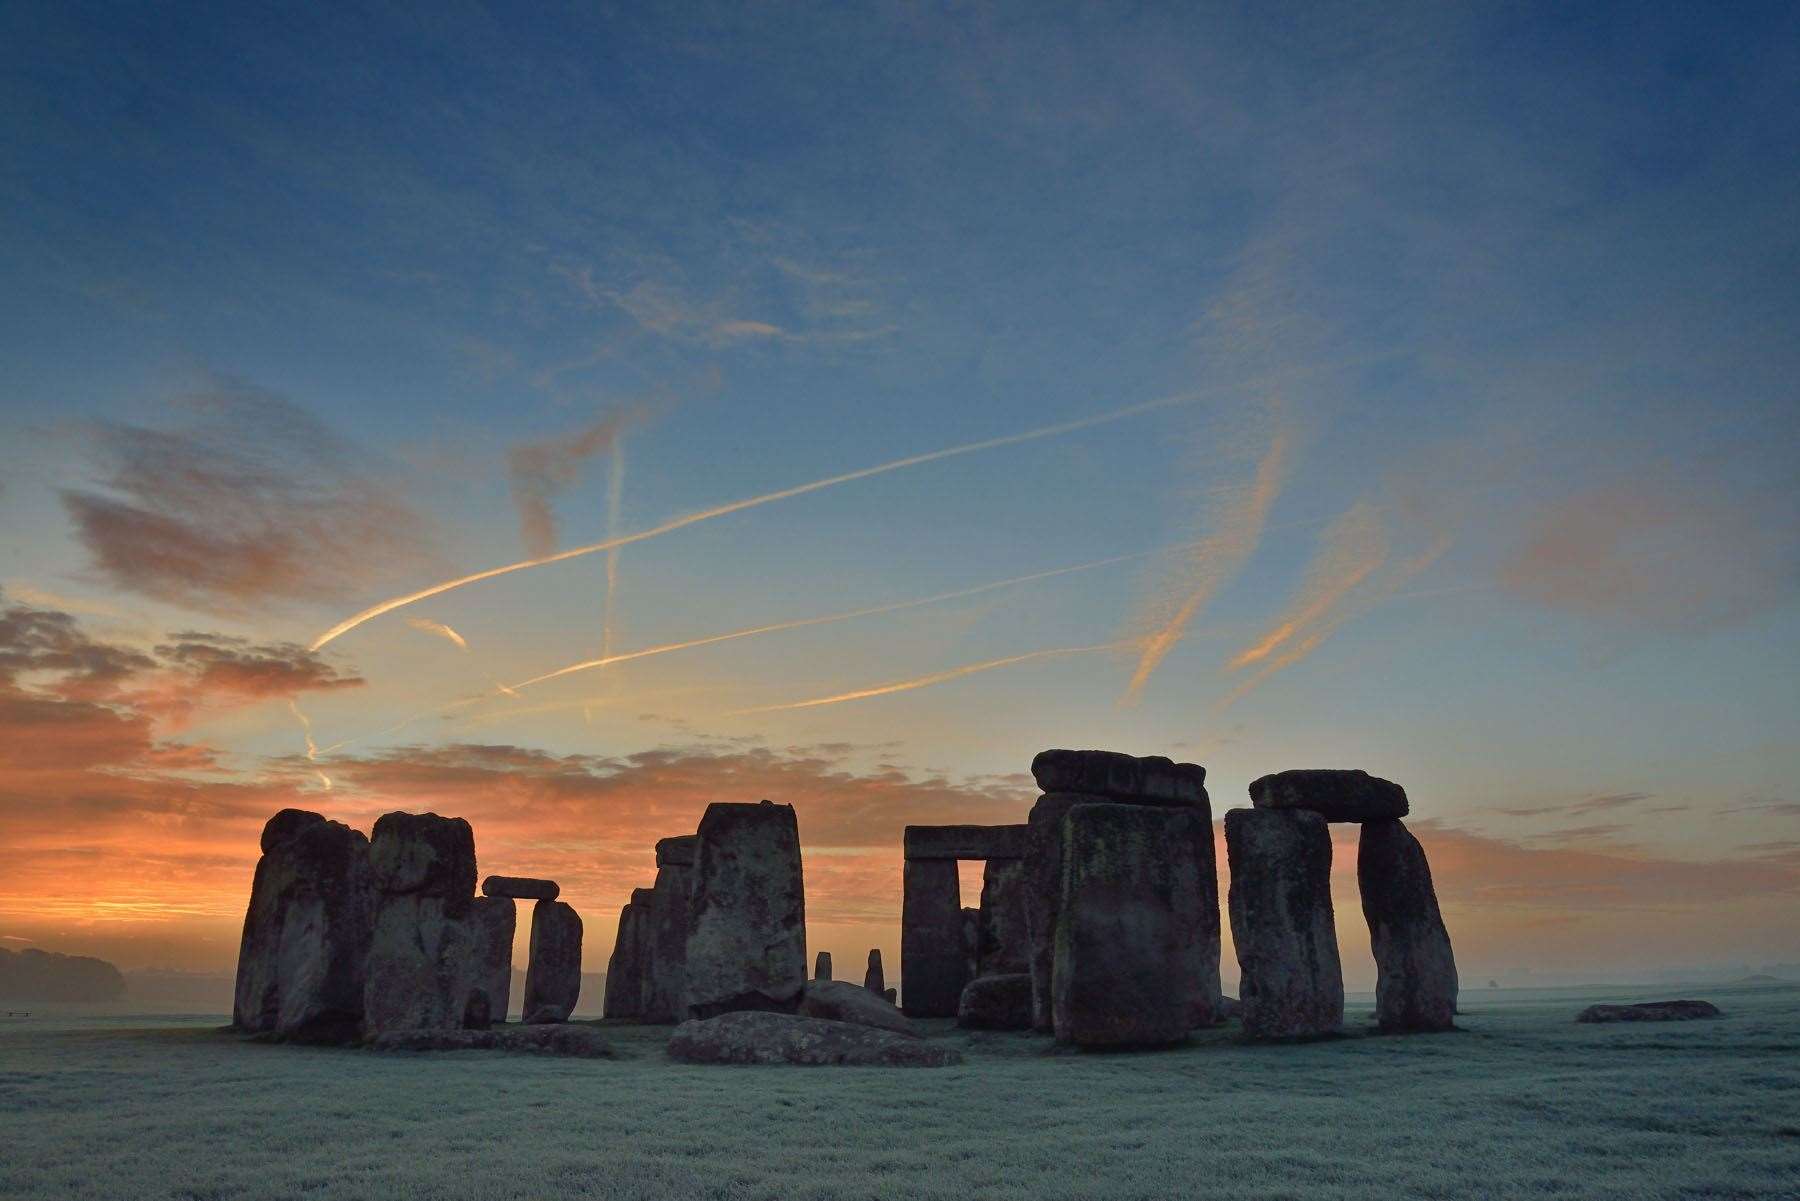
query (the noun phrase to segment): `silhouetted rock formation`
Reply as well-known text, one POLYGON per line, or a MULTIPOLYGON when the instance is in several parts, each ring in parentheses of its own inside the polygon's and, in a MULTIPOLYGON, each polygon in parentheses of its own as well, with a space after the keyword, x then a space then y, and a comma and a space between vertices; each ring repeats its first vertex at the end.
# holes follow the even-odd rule
POLYGON ((1666 1001, 1631 1004, 1596 1004, 1581 1011, 1576 1018, 1576 1022, 1587 1023, 1693 1020, 1722 1017, 1722 1012, 1713 1004, 1704 1000, 1679 999, 1666 1001))
POLYGON ((530 957, 525 986, 523 1016, 526 1024, 563 1023, 572 1014, 579 998, 583 924, 576 911, 564 902, 541 900, 534 905, 530 943, 530 957))
POLYGON ((1304 809, 1319 813, 1330 822, 1365 822, 1404 818, 1409 810, 1406 794, 1399 785, 1358 770, 1316 769, 1295 769, 1261 777, 1250 784, 1249 791, 1254 807, 1271 809, 1304 809))
POLYGON ((1216 938, 1216 908, 1210 928, 1202 911, 1206 893, 1202 881, 1211 840, 1210 816, 1203 801, 1171 808, 1128 804, 1085 804, 1072 807, 1062 820, 1063 872, 1053 968, 1053 1027, 1058 1040, 1084 1046, 1156 1045, 1184 1040, 1192 1028, 1213 1023, 1215 991, 1207 978, 1207 938, 1216 938))
POLYGON ((901 941, 902 975, 906 988, 903 1010, 913 1017, 940 1017, 952 1014, 968 975, 963 940, 958 865, 955 859, 907 859, 904 864, 901 941))
POLYGON ((650 936, 654 922, 649 901, 655 890, 634 889, 630 900, 621 910, 614 947, 608 962, 602 1012, 604 1018, 625 1019, 641 1019, 644 1012, 650 936))
POLYGON ((1032 1024, 1031 997, 1031 976, 1025 972, 980 976, 965 987, 959 1001, 957 1024, 964 1028, 1003 1030, 1029 1030, 1032 1024))
POLYGON ((1357 870, 1361 901, 1377 966, 1377 1020, 1381 1029, 1391 1032, 1447 1030, 1453 1027, 1459 981, 1449 937, 1441 916, 1424 850, 1401 820, 1365 822, 1360 834, 1357 870))
POLYGON ((1112 798, 1138 804, 1189 804, 1206 800, 1204 768, 1194 764, 1176 763, 1162 756, 1138 757, 1111 751, 1050 749, 1039 753, 1032 762, 1031 772, 1042 793, 1073 793, 1112 798))
POLYGON ((813 977, 817 981, 832 981, 832 958, 829 951, 819 951, 815 957, 815 965, 813 977))
POLYGON ((241 1030, 323 1040, 349 1040, 356 1036, 365 1008, 366 969, 373 929, 375 902, 369 840, 359 832, 312 812, 284 808, 266 823, 242 933, 233 1002, 233 1024, 241 1030))
POLYGON ((0 1001, 33 1003, 48 1002, 96 1003, 116 1000, 125 993, 125 978, 114 965, 98 958, 69 955, 32 948, 16 951, 0 948, 0 1001))
POLYGON ((1230 921, 1241 971, 1240 1012, 1246 1034, 1256 1038, 1288 1038, 1320 1035, 1338 1030, 1343 1020, 1343 991, 1330 892, 1331 845, 1325 818, 1312 810, 1235 809, 1226 814, 1224 823, 1231 878, 1229 897, 1230 921))
POLYGON ((803 1016, 826 1020, 848 1022, 887 1030, 912 1037, 918 1037, 922 1034, 916 1025, 887 1000, 851 983, 816 979, 806 985, 798 1012, 803 1016))
POLYGON ((473 832, 464 819, 396 812, 378 818, 369 845, 369 858, 378 899, 364 994, 363 1029, 368 1037, 399 1030, 456 1029, 465 1025, 469 992, 485 942, 472 919, 476 868, 473 832))
POLYGON ((765 800, 758 804, 716 803, 709 805, 699 827, 685 959, 684 1012, 699 1019, 744 1008, 793 1012, 806 982, 804 888, 797 822, 791 805, 775 805, 765 800))
POLYGON ((705 1020, 689 1020, 678 1027, 667 1044, 670 1058, 683 1062, 709 1064, 786 1064, 864 1066, 931 1067, 962 1063, 960 1052, 948 1047, 867 1026, 771 1012, 731 1012, 705 1020))
POLYGON ((872 993, 883 994, 886 990, 881 952, 878 948, 872 948, 869 952, 865 976, 864 987, 872 993))
POLYGON ((481 889, 484 896, 539 900, 556 900, 561 889, 555 881, 533 878, 489 875, 482 883, 481 889))

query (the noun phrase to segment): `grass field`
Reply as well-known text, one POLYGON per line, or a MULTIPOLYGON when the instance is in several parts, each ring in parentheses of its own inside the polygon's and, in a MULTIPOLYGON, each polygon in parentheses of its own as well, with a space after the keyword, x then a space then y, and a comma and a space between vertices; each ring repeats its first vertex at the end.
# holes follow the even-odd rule
MULTIPOLYGON (((1241 1197, 1274 1198, 1800 1198, 1800 986, 1466 994, 1461 1033, 1403 1038, 1360 1035, 1303 1046, 1246 1046, 1229 1026, 1172 1052, 1100 1055, 1055 1052, 1040 1037, 963 1034, 939 1022, 932 1032, 963 1047, 968 1064, 953 1069, 725 1068, 670 1065, 661 1052, 668 1028, 613 1028, 621 1059, 589 1062, 478 1052, 383 1056, 357 1051, 248 1044, 218 1031, 219 1018, 37 1016, 0 1023, 0 1198, 451 1198, 652 1197, 685 1198, 1241 1197), (1722 1021, 1606 1026, 1575 1025, 1572 1015, 1591 1001, 1699 994, 1727 1011, 1722 1021)), ((1352 1029, 1367 1022, 1367 1002, 1350 1013, 1352 1029)))

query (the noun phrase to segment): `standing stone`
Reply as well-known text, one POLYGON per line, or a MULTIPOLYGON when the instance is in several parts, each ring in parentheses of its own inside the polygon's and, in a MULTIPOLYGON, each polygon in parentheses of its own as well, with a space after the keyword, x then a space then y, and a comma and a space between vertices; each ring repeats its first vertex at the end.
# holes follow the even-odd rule
POLYGON ((881 951, 877 948, 873 948, 869 951, 864 986, 870 992, 881 994, 886 991, 881 951))
POLYGON ((1333 822, 1368 822, 1403 818, 1409 811, 1408 800, 1402 786, 1360 770, 1296 769, 1265 776, 1252 782, 1248 790, 1256 808, 1312 810, 1333 822))
POLYGON ((1086 804, 1071 808, 1063 819, 1063 877, 1053 970, 1053 1025, 1057 1040, 1085 1046, 1155 1045, 1181 1041, 1194 1026, 1212 1024, 1214 1012, 1207 972, 1207 928, 1203 917, 1205 848, 1211 841, 1211 822, 1205 806, 1166 807, 1122 804, 1086 804))
POLYGON ((1053 1030, 1052 981, 1056 924, 1062 881, 1062 818, 1078 803, 1107 803, 1103 796, 1073 793, 1047 793, 1039 797, 1029 815, 1027 849, 1023 862, 1026 892, 1025 915, 1029 945, 1028 968, 1032 981, 1033 1029, 1045 1032, 1053 1030))
POLYGON ((1442 920, 1426 855, 1418 841, 1400 819, 1365 822, 1360 835, 1357 870, 1363 910, 1370 929, 1372 948, 1377 967, 1376 1008, 1378 1025, 1385 1032, 1451 1030, 1456 1009, 1458 978, 1449 936, 1442 920))
POLYGON ((662 839, 656 844, 657 870, 648 923, 643 1014, 643 1022, 670 1023, 683 1019, 682 1004, 690 897, 693 876, 696 836, 688 835, 662 839))
POLYGON ((464 1027, 478 1030, 506 1020, 509 1008, 512 970, 512 953, 516 928, 516 901, 508 895, 487 895, 475 899, 471 906, 471 923, 476 935, 472 942, 467 998, 465 1002, 464 1027))
POLYGON ((467 1016, 471 976, 482 938, 472 918, 476 867, 473 833, 465 819, 393 811, 376 819, 370 844, 370 861, 378 902, 367 964, 363 1025, 366 1038, 397 1030, 442 1030, 462 1028, 467 1016))
POLYGON ((904 863, 901 965, 901 977, 905 985, 903 1011, 912 1018, 953 1017, 967 976, 957 860, 909 860, 904 863))
POLYGON ((1343 1021, 1343 990, 1330 891, 1331 844, 1325 817, 1308 809, 1233 809, 1224 818, 1230 872, 1229 911, 1241 973, 1240 1012, 1246 1034, 1255 1038, 1290 1038, 1322 1035, 1336 1031, 1343 1021))
POLYGON ((621 910, 614 948, 608 962, 604 989, 602 1014, 603 1018, 642 1019, 645 995, 643 947, 645 927, 650 924, 651 914, 636 901, 640 890, 634 890, 630 901, 621 910))
POLYGON ((582 922, 575 910, 562 901, 539 901, 534 904, 530 945, 530 961, 525 982, 524 1019, 529 1025, 568 1021, 579 999, 582 932, 582 922))
POLYGON ((344 1040, 354 1038, 362 1018, 368 953, 375 906, 367 838, 359 832, 311 812, 287 808, 266 823, 242 933, 234 996, 233 1023, 244 1031, 271 1031, 307 1039, 344 1040))
POLYGON ((980 927, 980 909, 972 907, 961 907, 962 927, 963 973, 962 979, 965 985, 978 974, 980 927))
POLYGON ((689 913, 683 1008, 688 1018, 707 1018, 732 1010, 757 1009, 791 1012, 798 1006, 806 975, 804 886, 797 823, 792 805, 775 805, 765 800, 759 804, 711 803, 700 824, 689 913))
POLYGON ((830 951, 819 951, 815 957, 814 981, 832 981, 832 957, 830 951))
POLYGON ((989 860, 985 863, 981 896, 976 976, 1026 973, 1030 956, 1030 947, 1026 924, 1025 868, 1023 860, 989 860))

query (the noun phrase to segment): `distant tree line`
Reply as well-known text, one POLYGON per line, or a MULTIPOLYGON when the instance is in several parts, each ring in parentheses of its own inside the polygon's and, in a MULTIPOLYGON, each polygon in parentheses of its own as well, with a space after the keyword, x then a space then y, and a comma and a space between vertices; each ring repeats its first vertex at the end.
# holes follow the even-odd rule
POLYGON ((115 1000, 125 994, 125 978, 113 964, 97 958, 67 955, 33 949, 15 951, 0 949, 0 1002, 97 1002, 115 1000))

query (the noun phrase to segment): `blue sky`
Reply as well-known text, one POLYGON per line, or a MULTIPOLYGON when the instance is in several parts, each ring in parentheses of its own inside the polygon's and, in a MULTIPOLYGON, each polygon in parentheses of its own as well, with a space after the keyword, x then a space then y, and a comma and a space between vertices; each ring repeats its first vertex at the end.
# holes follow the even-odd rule
MULTIPOLYGON (((353 752, 483 741, 568 756, 694 746, 833 747, 844 772, 966 780, 1020 773, 1040 746, 1086 743, 1205 762, 1221 809, 1262 772, 1315 763, 1366 767, 1412 788, 1417 812, 1514 845, 1722 863, 1792 864, 1796 834, 1796 417, 1800 354, 1800 21, 1791 6, 1470 6, 1406 13, 1273 6, 703 9, 436 7, 424 16, 325 7, 18 4, 0 13, 0 270, 11 285, 0 337, 0 582, 9 600, 76 615, 121 646, 192 628, 296 645, 381 598, 527 557, 516 452, 538 446, 561 466, 547 493, 561 547, 892 460, 1181 396, 1187 402, 1075 431, 916 466, 703 522, 620 551, 610 620, 618 652, 909 599, 1154 548, 1191 548, 888 615, 747 638, 543 685, 540 711, 509 717, 491 688, 599 654, 607 615, 605 553, 460 588, 358 628, 319 652, 363 686, 199 708, 178 731, 243 779, 285 779, 300 745, 295 700, 325 746, 486 690, 478 727, 429 717, 353 752), (107 523, 147 496, 177 508, 183 537, 238 535, 291 505, 293 542, 231 589, 126 552, 167 549, 107 523), (1195 611, 1128 704, 1139 646, 1030 659, 885 697, 742 715, 1017 656, 1147 637, 1191 600, 1195 611), (229 465, 244 506, 210 479, 204 505, 170 481, 193 462, 229 465), (404 625, 410 613, 459 630, 468 652, 404 625), (180 433, 198 459, 148 449, 143 430, 180 433), (619 451, 570 449, 619 417, 619 451), (1598 823, 1571 807, 1641 792, 1598 823), (1288 623, 1294 631, 1264 658, 1231 664, 1288 623)), ((1766 895, 1747 954, 1782 950, 1783 870, 1766 895)))

